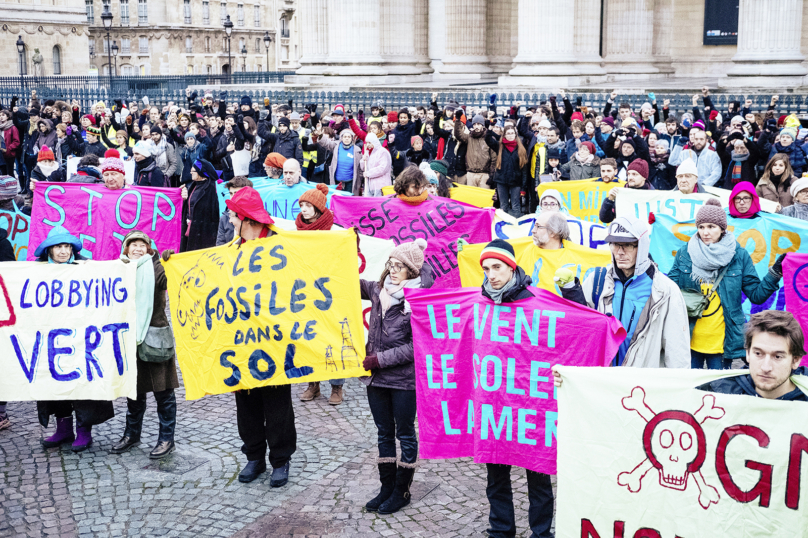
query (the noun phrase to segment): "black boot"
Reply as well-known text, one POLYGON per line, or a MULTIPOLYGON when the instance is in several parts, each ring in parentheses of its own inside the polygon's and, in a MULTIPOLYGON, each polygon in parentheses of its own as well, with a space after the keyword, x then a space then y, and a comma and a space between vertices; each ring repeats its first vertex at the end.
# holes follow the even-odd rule
POLYGON ((396 481, 394 490, 391 496, 379 506, 378 514, 391 514, 396 512, 410 503, 410 487, 413 480, 415 469, 414 467, 404 467, 398 466, 396 473, 396 481))
MULTIPOLYGON (((378 511, 380 506, 391 496, 395 488, 396 480, 396 464, 393 460, 392 462, 382 462, 378 463, 379 475, 381 483, 381 490, 379 494, 365 505, 366 510, 370 512, 374 512, 378 511)), ((389 458, 394 460, 394 458, 389 458)))

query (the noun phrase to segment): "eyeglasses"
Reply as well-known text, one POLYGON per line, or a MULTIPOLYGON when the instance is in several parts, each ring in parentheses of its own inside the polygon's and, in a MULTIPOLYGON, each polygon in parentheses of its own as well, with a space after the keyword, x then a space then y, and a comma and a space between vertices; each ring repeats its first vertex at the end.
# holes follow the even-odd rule
POLYGON ((629 252, 638 249, 638 243, 610 243, 611 249, 617 251, 629 252))
POLYGON ((544 208, 548 208, 559 207, 559 204, 556 202, 542 202, 541 207, 544 208))
POLYGON ((745 203, 749 203, 752 201, 752 197, 736 197, 735 200, 737 202, 745 203))
POLYGON ((406 266, 389 261, 385 263, 385 268, 389 271, 394 273, 398 273, 406 269, 406 266))

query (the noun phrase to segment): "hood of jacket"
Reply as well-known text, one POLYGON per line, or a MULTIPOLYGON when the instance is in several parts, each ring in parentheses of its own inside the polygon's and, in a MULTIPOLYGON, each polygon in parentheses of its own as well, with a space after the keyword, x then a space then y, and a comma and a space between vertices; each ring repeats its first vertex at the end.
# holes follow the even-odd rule
POLYGON ((39 128, 43 123, 46 127, 46 134, 50 133, 53 129, 53 124, 51 120, 49 119, 40 119, 37 123, 37 130, 39 130, 39 128))

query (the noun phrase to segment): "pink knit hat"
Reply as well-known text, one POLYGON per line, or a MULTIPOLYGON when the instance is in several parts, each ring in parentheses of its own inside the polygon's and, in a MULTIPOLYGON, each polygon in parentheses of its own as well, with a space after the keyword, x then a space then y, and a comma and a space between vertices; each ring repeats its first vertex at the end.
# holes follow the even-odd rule
POLYGON ((424 252, 427 247, 427 241, 421 238, 419 238, 414 241, 401 244, 390 253, 390 257, 399 260, 414 272, 419 274, 424 262, 424 252))
POLYGON ((115 149, 108 149, 105 153, 103 162, 100 167, 102 174, 106 171, 116 171, 125 175, 125 169, 124 164, 120 157, 120 153, 115 149))

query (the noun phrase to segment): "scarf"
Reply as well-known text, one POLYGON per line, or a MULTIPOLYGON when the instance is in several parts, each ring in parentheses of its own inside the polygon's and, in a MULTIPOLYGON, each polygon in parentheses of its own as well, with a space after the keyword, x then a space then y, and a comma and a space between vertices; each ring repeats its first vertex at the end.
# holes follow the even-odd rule
POLYGON ((13 126, 13 122, 10 120, 7 121, 2 123, 0 123, 0 131, 5 131, 9 129, 9 128, 13 126))
POLYGON ((509 141, 503 138, 502 143, 502 144, 508 151, 512 152, 516 150, 517 146, 517 141, 515 138, 513 141, 509 141))
POLYGON ((742 179, 742 170, 743 162, 747 160, 750 154, 748 153, 739 154, 734 151, 731 151, 732 166, 731 167, 731 180, 733 184, 739 183, 742 179))
POLYGON ((152 156, 157 164, 157 166, 164 170, 167 167, 166 142, 164 135, 160 140, 160 144, 154 144, 152 139, 153 146, 152 150, 153 152, 152 156))
POLYGON ((595 156, 591 154, 585 159, 582 159, 579 153, 580 152, 577 152, 574 154, 577 161, 582 164, 589 164, 593 162, 595 156))
POLYGON ((382 310, 382 318, 384 318, 390 307, 404 302, 404 314, 411 314, 411 306, 404 298, 404 288, 421 288, 421 280, 420 276, 413 279, 407 280, 398 285, 393 284, 389 275, 385 279, 383 287, 379 294, 379 297, 382 310))
POLYGON ((99 169, 95 167, 90 165, 91 166, 81 166, 77 168, 78 175, 90 176, 98 179, 102 179, 102 175, 99 169))
POLYGON ((692 278, 695 282, 707 284, 714 282, 720 270, 731 262, 735 255, 736 247, 736 240, 733 232, 727 231, 719 242, 708 245, 704 244, 696 231, 690 239, 687 247, 692 263, 692 278))
POLYGON ((398 195, 398 198, 407 203, 411 205, 416 205, 421 203, 427 199, 428 195, 428 190, 425 189, 420 195, 413 197, 409 197, 405 195, 398 195))
POLYGON ((487 278, 483 284, 483 288, 491 299, 498 305, 502 303, 505 293, 516 286, 518 280, 515 271, 514 274, 510 281, 501 288, 497 290, 492 287, 488 279, 487 278))
POLYGON ((783 174, 777 175, 773 173, 769 175, 769 179, 776 189, 779 185, 781 181, 783 174))
POLYGON ((54 172, 58 170, 60 166, 58 162, 54 161, 52 165, 44 165, 44 160, 37 165, 43 173, 47 178, 54 172))
POLYGON ((300 212, 295 219, 295 223, 298 231, 323 230, 331 230, 333 223, 333 214, 330 210, 326 208, 324 213, 312 223, 305 223, 300 212))
MULTIPOLYGON (((147 254, 137 260, 136 285, 136 298, 137 326, 136 341, 139 346, 144 340, 149 327, 153 313, 155 289, 155 280, 153 259, 147 254)), ((121 255, 120 259, 126 263, 132 261, 125 255, 121 255)))
POLYGON ((484 137, 486 133, 486 130, 478 131, 473 130, 475 129, 470 129, 469 133, 471 137, 476 139, 484 137))
POLYGON ((445 146, 445 139, 443 138, 438 139, 437 152, 436 160, 442 160, 444 156, 445 146))
POLYGON ((663 154, 658 154, 654 151, 651 155, 651 159, 652 163, 656 165, 662 163, 667 163, 669 159, 670 153, 666 152, 663 154))

